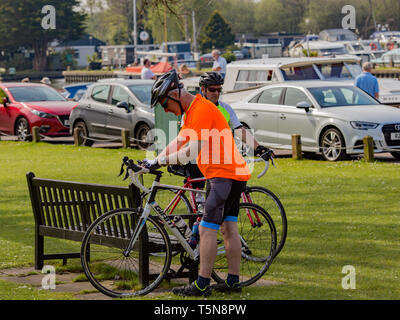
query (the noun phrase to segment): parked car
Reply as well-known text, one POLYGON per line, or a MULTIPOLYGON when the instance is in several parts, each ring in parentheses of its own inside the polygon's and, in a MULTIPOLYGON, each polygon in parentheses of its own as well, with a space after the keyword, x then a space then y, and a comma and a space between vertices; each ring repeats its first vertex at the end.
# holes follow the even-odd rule
POLYGON ((199 58, 202 63, 209 62, 213 62, 214 60, 211 53, 206 53, 208 54, 204 54, 199 57, 199 58))
POLYGON ((54 89, 44 84, 24 83, 0 83, 0 131, 10 135, 16 135, 20 141, 27 141, 31 140, 31 133, 34 126, 39 127, 42 135, 53 137, 66 136, 70 136, 69 127, 69 116, 72 109, 77 103, 69 101, 62 96, 54 89))
POLYGON ((240 60, 244 59, 244 55, 240 50, 237 50, 233 51, 234 56, 235 54, 236 60, 240 60))
MULTIPOLYGON (((155 123, 154 112, 150 107, 152 80, 118 80, 114 79, 109 81, 103 81, 95 83, 89 86, 85 94, 71 113, 70 120, 71 125, 70 129, 71 135, 75 128, 80 128, 82 131, 84 145, 89 146, 93 144, 94 141, 86 138, 100 138, 107 139, 121 135, 121 129, 128 129, 130 132, 130 137, 140 140, 146 140, 148 132, 153 128, 155 123)), ((148 143, 143 142, 138 145, 143 148, 147 147, 148 143)))
POLYGON ((260 89, 243 100, 232 105, 239 119, 244 126, 254 130, 255 137, 260 143, 273 148, 291 149, 291 137, 295 134, 301 134, 302 150, 306 152, 321 154, 325 160, 334 161, 344 159, 349 155, 363 153, 363 138, 370 135, 374 141, 375 152, 384 152, 388 149, 399 149, 390 153, 396 158, 400 160, 400 110, 389 106, 383 105, 356 86, 340 82, 308 81, 295 81, 290 83, 274 84, 260 89))

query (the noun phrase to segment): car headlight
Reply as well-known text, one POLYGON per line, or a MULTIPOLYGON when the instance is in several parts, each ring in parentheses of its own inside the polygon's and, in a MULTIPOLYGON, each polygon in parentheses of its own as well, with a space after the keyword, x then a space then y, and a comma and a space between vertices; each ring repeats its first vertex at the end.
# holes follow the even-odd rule
POLYGON ((29 111, 32 111, 30 112, 42 118, 53 118, 55 117, 51 114, 43 112, 42 112, 34 109, 29 111))
POLYGON ((360 121, 350 121, 351 126, 355 129, 364 130, 372 129, 376 129, 379 125, 379 123, 366 122, 360 121))

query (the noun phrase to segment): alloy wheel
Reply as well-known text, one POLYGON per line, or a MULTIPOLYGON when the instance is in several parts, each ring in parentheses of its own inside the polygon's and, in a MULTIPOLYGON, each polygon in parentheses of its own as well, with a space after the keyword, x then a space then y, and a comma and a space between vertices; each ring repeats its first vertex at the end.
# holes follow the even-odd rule
POLYGON ((323 135, 321 139, 321 148, 322 154, 325 160, 332 161, 342 160, 346 158, 346 152, 344 148, 345 146, 344 140, 342 134, 336 129, 331 128, 326 131, 323 135))

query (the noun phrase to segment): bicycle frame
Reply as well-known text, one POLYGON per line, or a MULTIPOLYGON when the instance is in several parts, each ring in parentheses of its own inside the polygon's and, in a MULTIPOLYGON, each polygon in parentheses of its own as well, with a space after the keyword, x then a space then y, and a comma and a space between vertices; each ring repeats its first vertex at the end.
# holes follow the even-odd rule
MULTIPOLYGON (((192 191, 205 193, 205 191, 170 185, 161 184, 158 176, 154 181, 150 190, 147 190, 150 194, 149 198, 139 219, 138 224, 128 245, 128 246, 124 252, 125 257, 129 255, 133 248, 135 243, 138 239, 140 233, 152 209, 156 214, 163 222, 166 227, 171 231, 178 241, 189 255, 192 260, 197 260, 199 256, 198 250, 193 250, 187 242, 172 220, 159 205, 155 200, 156 193, 160 189, 170 189, 184 191, 192 191)), ((129 170, 129 174, 134 182, 136 178, 133 175, 131 170, 129 170)))
MULTIPOLYGON (((190 193, 190 197, 193 213, 198 213, 198 209, 194 194, 197 192, 205 192, 198 189, 192 189, 192 184, 198 182, 203 182, 207 180, 204 177, 191 179, 190 177, 185 177, 185 182, 183 188, 175 188, 179 190, 165 209, 166 212, 171 208, 170 214, 172 214, 179 202, 181 198, 179 197, 187 191, 191 191, 190 193)), ((252 226, 261 226, 261 221, 257 213, 258 212, 253 211, 254 216, 254 220, 252 216, 250 210, 247 210, 247 215, 252 226)), ((244 192, 240 195, 244 203, 254 203, 250 195, 244 192)))

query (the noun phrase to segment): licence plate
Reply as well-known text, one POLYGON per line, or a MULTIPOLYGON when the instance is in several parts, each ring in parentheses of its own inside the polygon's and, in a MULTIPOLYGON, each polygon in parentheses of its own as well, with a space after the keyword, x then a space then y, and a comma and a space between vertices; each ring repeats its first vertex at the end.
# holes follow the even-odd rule
MULTIPOLYGON (((69 120, 64 120, 64 124, 65 126, 69 126, 69 120)), ((399 137, 399 139, 400 139, 400 138, 399 137)))
POLYGON ((391 140, 400 140, 400 132, 392 132, 390 138, 391 136, 391 140))

